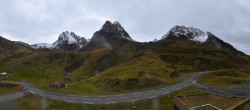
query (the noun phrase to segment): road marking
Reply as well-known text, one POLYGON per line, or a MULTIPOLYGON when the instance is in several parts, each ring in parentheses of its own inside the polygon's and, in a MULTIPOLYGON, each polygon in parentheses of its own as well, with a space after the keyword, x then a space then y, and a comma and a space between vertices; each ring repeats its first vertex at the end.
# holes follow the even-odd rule
POLYGON ((116 96, 124 96, 126 94, 119 94, 117 95, 113 95, 116 96))
POLYGON ((170 92, 164 92, 166 93, 162 93, 164 94, 168 94, 170 92))
POLYGON ((107 104, 114 104, 118 102, 106 102, 108 103, 104 103, 107 104))
POLYGON ((197 80, 193 81, 193 83, 197 82, 195 81, 197 80))
POLYGON ((116 98, 106 98, 108 99, 104 99, 107 100, 112 100, 116 98))
POLYGON ((182 88, 178 88, 175 90, 180 90, 182 88))
POLYGON ((148 90, 150 91, 145 91, 148 92, 154 92, 156 90, 148 90))
POLYGON ((27 91, 29 91, 34 94, 35 94, 33 91, 29 90, 27 91))
POLYGON ((150 96, 152 97, 147 97, 150 98, 154 98, 158 96, 150 96))
POLYGON ((150 95, 154 93, 146 93, 148 94, 143 94, 146 95, 150 95))
POLYGON ((73 103, 74 101, 67 100, 69 101, 66 102, 69 102, 73 103))
POLYGON ((101 99, 91 99, 94 100, 103 100, 101 99))
POLYGON ((140 100, 138 99, 134 99, 136 100, 131 100, 128 102, 135 102, 140 100))

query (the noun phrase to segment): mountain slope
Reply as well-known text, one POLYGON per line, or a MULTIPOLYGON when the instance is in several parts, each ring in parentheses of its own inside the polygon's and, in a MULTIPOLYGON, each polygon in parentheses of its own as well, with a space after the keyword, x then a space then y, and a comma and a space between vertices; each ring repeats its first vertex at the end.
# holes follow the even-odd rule
POLYGON ((230 44, 225 42, 212 34, 213 33, 207 32, 208 36, 208 37, 205 43, 216 48, 223 49, 221 48, 226 49, 232 52, 233 53, 244 55, 246 54, 236 49, 231 45, 230 44))
POLYGON ((0 38, 0 61, 2 64, 4 60, 5 61, 12 58, 24 56, 26 54, 30 54, 28 53, 32 51, 28 50, 30 49, 26 47, 27 46, 23 44, 25 43, 21 43, 20 45, 20 42, 11 41, 2 37, 1 35, 0 38))

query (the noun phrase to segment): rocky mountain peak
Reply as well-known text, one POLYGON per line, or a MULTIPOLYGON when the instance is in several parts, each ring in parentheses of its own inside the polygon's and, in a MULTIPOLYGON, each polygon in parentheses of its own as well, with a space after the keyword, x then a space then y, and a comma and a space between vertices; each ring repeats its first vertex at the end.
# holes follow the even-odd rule
POLYGON ((122 45, 126 45, 132 43, 130 42, 135 42, 129 35, 118 21, 114 21, 113 23, 109 21, 106 21, 101 28, 101 29, 95 32, 87 45, 80 50, 83 50, 88 51, 101 48, 118 48, 122 46, 122 45))
POLYGON ((106 21, 102 27, 98 32, 103 32, 113 34, 121 34, 121 37, 123 37, 127 39, 131 39, 132 41, 132 39, 129 35, 121 25, 118 21, 114 21, 112 24, 110 21, 106 21))
POLYGON ((203 32, 202 30, 192 27, 179 26, 177 25, 172 28, 170 30, 167 34, 163 36, 163 38, 174 39, 189 39, 195 41, 201 42, 205 42, 208 38, 208 36, 207 32, 203 32))
POLYGON ((100 31, 113 32, 124 31, 124 29, 118 21, 114 21, 112 24, 110 21, 106 21, 100 30, 100 31))

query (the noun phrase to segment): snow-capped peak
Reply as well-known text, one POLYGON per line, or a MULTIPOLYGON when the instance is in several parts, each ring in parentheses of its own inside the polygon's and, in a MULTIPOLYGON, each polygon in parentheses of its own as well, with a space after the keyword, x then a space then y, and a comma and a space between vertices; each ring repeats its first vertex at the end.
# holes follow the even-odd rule
POLYGON ((58 43, 67 42, 69 44, 77 43, 77 39, 80 38, 80 37, 75 34, 76 33, 66 31, 61 34, 60 35, 58 39, 58 43))
POLYGON ((86 45, 87 44, 87 40, 83 37, 81 37, 77 35, 73 32, 70 32, 66 31, 62 33, 59 36, 57 41, 53 43, 53 46, 56 48, 60 49, 64 48, 68 48, 69 46, 73 48, 80 48, 86 45))
POLYGON ((205 42, 208 38, 207 32, 203 32, 202 30, 192 27, 178 26, 179 25, 175 26, 172 28, 170 30, 167 34, 162 37, 165 38, 171 37, 180 38, 187 38, 194 41, 201 42, 201 43, 205 42))
POLYGON ((87 39, 86 39, 83 37, 81 37, 72 32, 64 31, 66 32, 62 32, 59 36, 57 41, 56 41, 52 44, 41 43, 37 44, 33 44, 31 47, 36 49, 43 48, 53 49, 66 50, 75 50, 81 48, 87 44, 88 43, 87 39))

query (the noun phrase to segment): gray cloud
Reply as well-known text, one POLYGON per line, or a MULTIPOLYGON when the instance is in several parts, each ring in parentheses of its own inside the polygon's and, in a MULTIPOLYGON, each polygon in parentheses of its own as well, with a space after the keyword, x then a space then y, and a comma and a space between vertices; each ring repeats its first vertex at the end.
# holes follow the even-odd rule
POLYGON ((247 42, 250 41, 250 21, 249 23, 250 15, 250 0, 171 0, 133 0, 129 1, 125 0, 101 0, 42 0, 0 0, 0 6, 3 7, 0 11, 1 16, 0 19, 0 35, 1 35, 12 40, 20 40, 29 43, 47 42, 48 43, 55 41, 60 33, 65 30, 72 31, 79 35, 87 38, 91 38, 94 32, 100 29, 100 28, 106 20, 119 21, 128 32, 133 39, 140 41, 149 41, 155 39, 155 38, 160 39, 169 29, 175 25, 180 25, 196 27, 205 31, 209 31, 225 41, 230 43, 238 49, 250 54, 250 43, 247 42))

